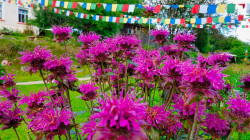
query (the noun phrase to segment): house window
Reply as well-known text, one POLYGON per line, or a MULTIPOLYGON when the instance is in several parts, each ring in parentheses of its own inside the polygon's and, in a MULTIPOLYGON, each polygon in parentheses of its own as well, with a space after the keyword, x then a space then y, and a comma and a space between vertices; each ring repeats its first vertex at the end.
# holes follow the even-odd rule
POLYGON ((26 22, 28 19, 28 11, 23 9, 19 9, 18 11, 19 21, 21 23, 26 23, 26 22))
POLYGON ((2 3, 0 3, 0 19, 2 19, 2 3))
POLYGON ((128 30, 128 34, 132 34, 132 31, 129 27, 128 30))

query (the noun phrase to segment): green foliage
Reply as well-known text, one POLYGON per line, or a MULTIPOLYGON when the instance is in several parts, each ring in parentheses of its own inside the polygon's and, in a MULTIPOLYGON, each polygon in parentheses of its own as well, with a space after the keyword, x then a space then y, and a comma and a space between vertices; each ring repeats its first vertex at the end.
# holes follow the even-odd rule
POLYGON ((197 35, 196 34, 197 38, 195 42, 196 47, 200 50, 201 53, 208 53, 210 51, 209 48, 209 41, 208 39, 209 33, 208 29, 207 29, 203 28, 205 29, 200 29, 196 31, 197 35))
POLYGON ((246 47, 245 46, 241 46, 237 47, 236 46, 232 48, 231 47, 230 52, 233 54, 238 56, 236 56, 237 60, 237 63, 242 63, 244 58, 245 58, 245 53, 246 47))

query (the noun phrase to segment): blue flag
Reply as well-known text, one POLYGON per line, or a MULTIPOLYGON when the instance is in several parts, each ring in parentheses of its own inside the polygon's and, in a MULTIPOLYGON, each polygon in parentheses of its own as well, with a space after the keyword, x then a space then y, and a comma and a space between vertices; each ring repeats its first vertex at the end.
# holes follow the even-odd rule
POLYGON ((106 11, 111 11, 112 5, 113 4, 107 4, 106 9, 106 11))
POLYGON ((231 20, 231 16, 226 16, 225 18, 225 22, 230 22, 231 20))
POLYGON ((172 8, 177 9, 179 8, 179 5, 170 5, 172 8))
POLYGON ((170 24, 175 24, 175 19, 173 18, 170 19, 170 24))
POLYGON ((61 1, 61 6, 64 7, 64 1, 61 1))
POLYGON ((195 24, 201 24, 201 18, 196 18, 196 20, 195 24))
POLYGON ((83 9, 86 9, 87 5, 87 3, 83 3, 83 6, 82 4, 83 9))
POLYGON ((207 10, 207 14, 212 14, 216 13, 217 5, 209 5, 207 10))

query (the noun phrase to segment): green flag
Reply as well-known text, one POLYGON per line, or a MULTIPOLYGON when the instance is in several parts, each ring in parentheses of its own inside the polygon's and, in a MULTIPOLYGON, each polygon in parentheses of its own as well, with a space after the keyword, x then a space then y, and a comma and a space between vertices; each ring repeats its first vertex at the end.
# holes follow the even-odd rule
POLYGON ((60 8, 59 10, 59 14, 62 14, 62 10, 60 8))
POLYGON ((228 4, 227 7, 227 13, 234 13, 235 11, 235 4, 228 4))
POLYGON ((142 24, 143 23, 143 19, 141 19, 143 18, 139 19, 139 24, 142 24))
POLYGON ((117 11, 122 11, 123 5, 124 4, 118 4, 117 7, 117 11))
POLYGON ((123 23, 124 19, 125 18, 120 18, 120 19, 119 23, 123 23))
POLYGON ((106 16, 103 16, 103 17, 102 21, 106 22, 106 16))
POLYGON ((184 5, 184 7, 190 8, 190 9, 194 7, 194 5, 184 5))
POLYGON ((242 25, 242 28, 245 28, 245 25, 242 25))
POLYGON ((194 28, 197 28, 197 24, 196 25, 195 23, 194 28))
POLYGON ((87 18, 85 19, 89 19, 90 18, 90 14, 87 14, 87 18))
POLYGON ((213 17, 213 22, 215 23, 219 23, 219 17, 213 17))
POLYGON ((53 3, 53 1, 51 0, 49 0, 49 5, 52 5, 53 3))
POLYGON ((225 28, 228 29, 228 25, 225 25, 225 28))
POLYGON ((91 6, 92 7, 89 9, 94 10, 96 9, 96 3, 92 3, 91 6))
POLYGON ((162 18, 161 21, 162 24, 166 23, 165 22, 165 18, 162 18))
POLYGON ((68 8, 72 8, 73 4, 73 2, 69 2, 68 5, 67 9, 68 8))

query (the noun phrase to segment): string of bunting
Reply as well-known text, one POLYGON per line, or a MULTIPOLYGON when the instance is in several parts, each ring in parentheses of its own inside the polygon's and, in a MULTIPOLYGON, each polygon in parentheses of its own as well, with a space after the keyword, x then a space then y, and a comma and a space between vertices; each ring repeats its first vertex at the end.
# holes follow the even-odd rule
MULTIPOLYGON (((34 2, 38 3, 42 6, 63 7, 64 8, 77 8, 78 4, 79 5, 84 9, 89 10, 96 10, 94 9, 99 8, 102 6, 106 11, 110 11, 114 12, 118 11, 123 12, 133 13, 135 9, 135 8, 140 9, 149 5, 135 4, 120 4, 100 3, 95 3, 75 2, 64 1, 46 0, 2 0, 14 4, 18 4, 22 6, 27 6, 25 5, 32 7, 34 2)), ((167 9, 171 8, 175 9, 182 8, 186 7, 191 9, 191 13, 194 14, 199 14, 197 13, 206 14, 226 13, 230 14, 235 13, 238 9, 242 9, 246 11, 246 13, 250 14, 250 3, 244 3, 240 4, 223 4, 203 5, 151 5, 155 8, 155 12, 159 12, 163 9, 167 9)))
MULTIPOLYGON (((213 17, 195 18, 150 18, 150 24, 154 24, 158 23, 166 25, 169 24, 186 24, 186 22, 188 22, 192 24, 233 24, 239 24, 239 21, 243 21, 243 18, 233 19, 232 17, 228 16, 224 17, 213 17)), ((121 17, 107 16, 97 15, 93 15, 93 20, 97 20, 105 18, 105 21, 113 21, 119 23, 130 23, 149 24, 149 18, 143 17, 134 16, 126 15, 121 15, 121 17), (124 21, 119 21, 122 20, 124 21), (125 21, 124 19, 125 17, 125 21)), ((62 14, 60 13, 65 12, 67 16, 75 14, 78 17, 87 17, 92 14, 90 14, 74 12, 68 10, 64 10, 56 8, 54 8, 54 12, 57 13, 62 14)), ((250 19, 248 19, 249 20, 250 22, 250 19)))
MULTIPOLYGON (((115 23, 121 23, 140 24, 149 24, 149 18, 139 17, 133 16, 135 17, 127 17, 123 15, 124 16, 119 17, 105 16, 99 15, 95 15, 82 13, 74 12, 67 10, 63 10, 55 8, 53 8, 53 12, 60 14, 64 13, 68 16, 72 15, 73 16, 77 17, 77 18, 93 20, 98 21, 110 22, 115 23)), ((171 19, 157 19, 153 18, 155 19, 150 19, 150 24, 156 24, 156 23, 170 26, 174 25, 186 27, 192 27, 197 28, 210 27, 213 29, 217 29, 222 26, 226 28, 231 28, 238 27, 238 25, 231 25, 213 24, 197 24, 193 23, 187 24, 185 23, 186 19, 182 20, 185 22, 173 22, 173 19, 171 23, 171 19)), ((243 25, 240 27, 245 28, 249 28, 249 26, 247 25, 243 25)))

